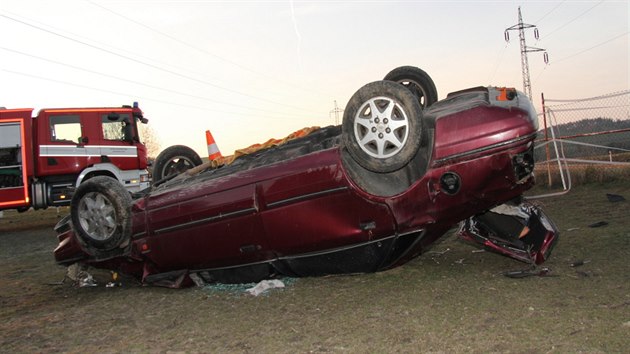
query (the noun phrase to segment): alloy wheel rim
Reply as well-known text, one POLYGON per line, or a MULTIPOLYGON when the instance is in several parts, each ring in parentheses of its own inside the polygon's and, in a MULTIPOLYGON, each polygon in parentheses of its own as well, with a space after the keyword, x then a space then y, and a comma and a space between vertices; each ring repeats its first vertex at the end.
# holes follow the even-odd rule
POLYGON ((78 209, 79 219, 82 228, 87 234, 91 238, 98 241, 105 241, 112 237, 116 229, 117 222, 115 209, 110 200, 106 198, 103 194, 95 192, 89 192, 80 201, 78 209))
POLYGON ((407 141, 409 133, 409 123, 408 115, 400 104, 394 100, 386 97, 377 97, 369 100, 364 103, 357 112, 354 118, 354 132, 356 140, 361 150, 370 156, 380 159, 390 158, 400 152, 404 147, 407 141))

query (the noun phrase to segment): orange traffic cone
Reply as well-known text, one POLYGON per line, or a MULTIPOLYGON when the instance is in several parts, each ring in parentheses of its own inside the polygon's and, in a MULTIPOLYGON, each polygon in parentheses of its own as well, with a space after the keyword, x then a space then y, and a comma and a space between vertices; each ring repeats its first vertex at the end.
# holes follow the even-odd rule
POLYGON ((206 131, 206 135, 208 154, 209 160, 214 160, 218 158, 223 157, 222 156, 218 147, 210 131, 208 130, 206 131))

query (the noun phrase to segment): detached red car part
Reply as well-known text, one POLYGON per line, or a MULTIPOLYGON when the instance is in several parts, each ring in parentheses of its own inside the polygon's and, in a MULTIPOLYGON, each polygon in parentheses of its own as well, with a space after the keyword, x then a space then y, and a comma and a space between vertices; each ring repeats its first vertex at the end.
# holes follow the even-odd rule
POLYGON ((208 282, 249 282, 277 276, 307 276, 378 271, 401 265, 422 253, 454 225, 461 222, 460 236, 522 261, 539 264, 548 257, 559 232, 539 208, 521 201, 521 194, 533 185, 533 142, 538 129, 536 113, 527 97, 513 89, 475 88, 450 94, 438 103, 434 83, 423 70, 403 66, 389 73, 383 81, 371 83, 358 90, 346 106, 343 124, 320 129, 307 136, 236 159, 231 165, 207 169, 195 175, 168 176, 170 166, 197 161, 197 155, 179 147, 160 162, 159 183, 132 198, 116 184, 100 177, 84 183, 74 195, 70 217, 57 224, 59 243, 54 256, 60 265, 80 263, 135 275, 145 283, 172 286, 190 284, 190 276, 208 282))

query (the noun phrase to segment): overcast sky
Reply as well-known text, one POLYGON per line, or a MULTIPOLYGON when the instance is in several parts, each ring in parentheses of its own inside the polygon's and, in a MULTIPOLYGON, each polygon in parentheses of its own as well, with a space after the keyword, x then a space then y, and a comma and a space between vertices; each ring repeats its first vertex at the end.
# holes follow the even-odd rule
POLYGON ((334 1, 72 0, 41 1, 27 0, 0 0, 0 106, 19 108, 118 106, 138 101, 164 146, 185 144, 206 155, 205 130, 210 128, 224 156, 233 150, 274 137, 279 138, 305 126, 334 124, 334 100, 342 109, 351 95, 365 83, 382 79, 387 72, 403 64, 421 67, 433 77, 441 99, 449 92, 478 85, 512 86, 523 90, 518 32, 511 32, 509 44, 504 39, 504 29, 517 24, 520 5, 524 22, 538 26, 539 39, 535 40, 533 28, 526 31, 527 46, 547 49, 550 64, 544 64, 542 52, 528 54, 535 106, 540 110, 540 92, 547 98, 585 98, 629 89, 629 1, 334 1))

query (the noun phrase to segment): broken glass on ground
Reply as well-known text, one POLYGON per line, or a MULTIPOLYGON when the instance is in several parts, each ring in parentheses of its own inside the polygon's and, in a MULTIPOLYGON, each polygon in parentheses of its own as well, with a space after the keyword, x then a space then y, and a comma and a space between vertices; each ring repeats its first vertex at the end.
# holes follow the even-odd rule
POLYGON ((75 263, 70 265, 67 269, 66 277, 74 282, 74 285, 80 288, 83 287, 94 287, 98 285, 91 274, 87 271, 87 267, 79 264, 80 263, 75 263))

